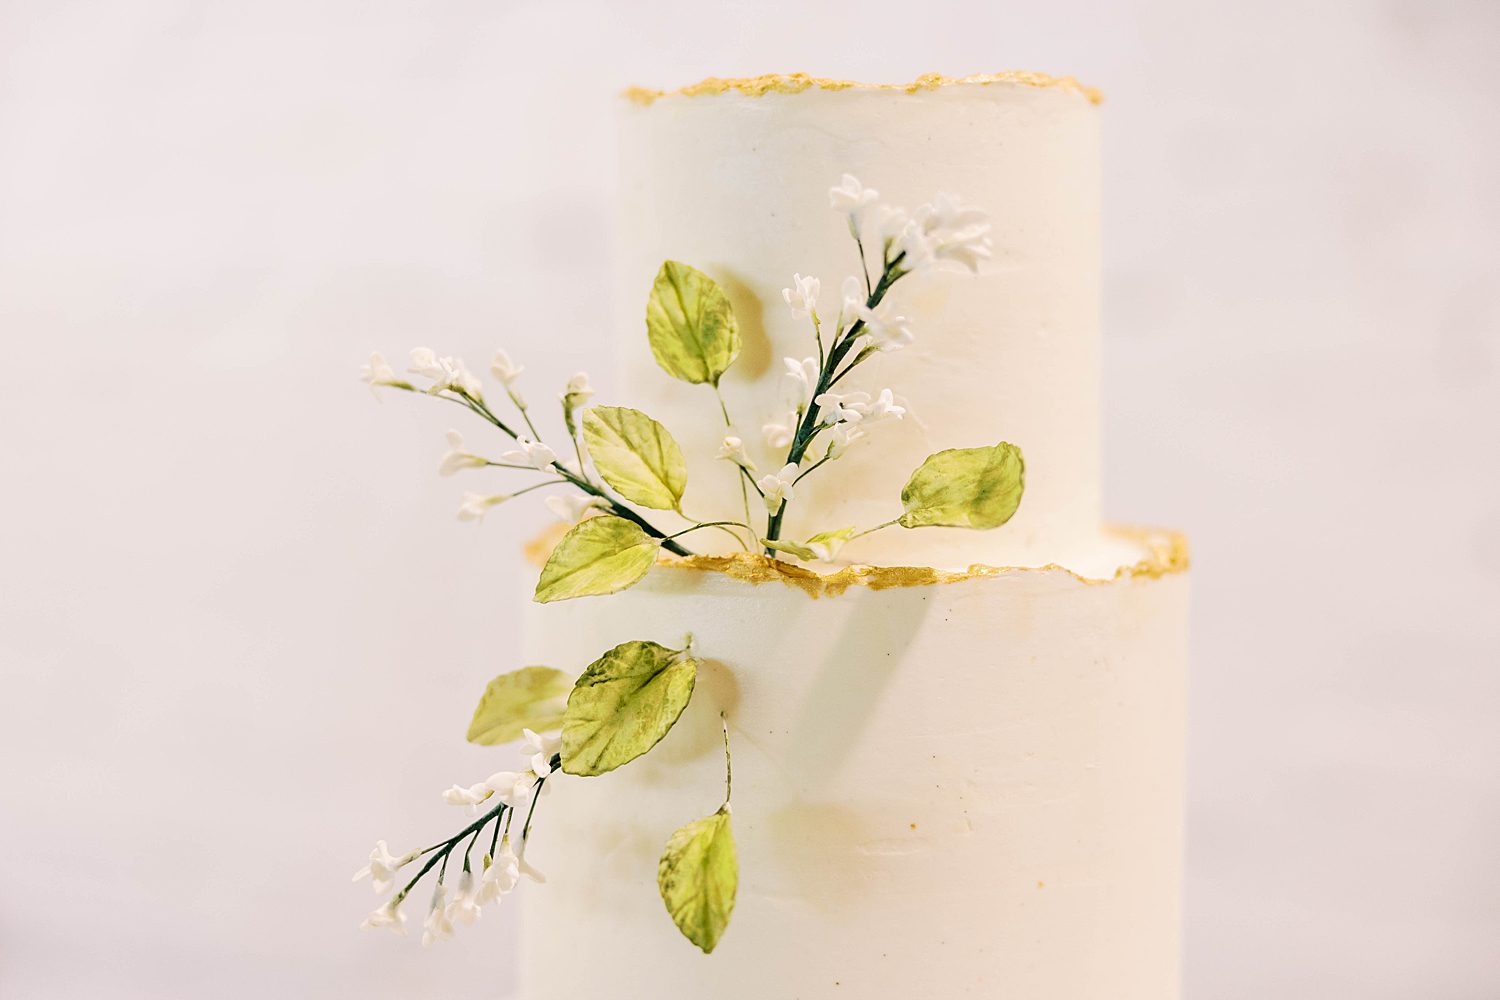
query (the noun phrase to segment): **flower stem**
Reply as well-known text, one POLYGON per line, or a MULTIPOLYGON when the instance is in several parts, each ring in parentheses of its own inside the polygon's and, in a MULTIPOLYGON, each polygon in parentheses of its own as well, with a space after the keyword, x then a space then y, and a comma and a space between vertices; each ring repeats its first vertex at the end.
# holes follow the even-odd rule
MULTIPOLYGON (((862 319, 856 321, 838 338, 821 369, 817 386, 811 395, 812 399, 799 424, 788 452, 785 464, 799 465, 820 429, 821 408, 815 398, 827 391, 840 364, 852 349, 865 325, 862 319)), ((879 305, 888 291, 906 272, 899 268, 905 253, 899 253, 887 262, 880 279, 870 291, 865 307, 871 309, 879 305)), ((777 512, 768 519, 766 539, 775 541, 780 538, 782 524, 788 504, 783 503, 777 512)), ((774 550, 768 547, 765 551, 767 556, 774 556, 774 550)))
MULTIPOLYGON (((603 490, 579 475, 573 473, 559 461, 554 461, 551 468, 565 480, 582 490, 605 501, 610 513, 635 523, 650 536, 662 540, 665 548, 674 554, 681 556, 692 555, 690 551, 668 538, 664 532, 657 528, 633 510, 606 494, 603 490)), ((463 406, 493 425, 514 440, 519 440, 517 433, 501 420, 480 400, 461 393, 450 396, 442 395, 436 396, 463 406)))
POLYGON ((868 535, 888 527, 893 526, 899 523, 901 519, 899 516, 891 520, 875 526, 856 533, 849 537, 849 541, 868 535))
POLYGON ((752 530, 748 525, 741 522, 733 521, 714 521, 710 522, 700 522, 680 531, 666 537, 665 541, 669 541, 686 534, 704 528, 728 526, 737 526, 752 530))
POLYGON ((446 868, 446 859, 456 844, 464 837, 479 830, 492 819, 496 817, 508 807, 501 802, 473 823, 467 826, 448 839, 426 850, 435 851, 418 872, 398 893, 398 898, 404 898, 428 872, 441 860, 446 868))
MULTIPOLYGON (((748 500, 748 493, 743 476, 737 476, 739 483, 746 526, 751 536, 751 545, 746 545, 746 551, 753 551, 754 531, 748 526, 751 519, 750 506, 748 500)), ((733 430, 733 422, 727 408, 727 404, 716 382, 713 387, 720 406, 725 423, 727 429, 733 430)), ((744 540, 736 537, 737 542, 744 544, 744 540)), ((743 466, 736 466, 743 472, 743 466)), ((820 355, 821 353, 821 339, 820 341, 820 355)))
POLYGON ((732 794, 732 759, 730 749, 727 715, 721 711, 721 720, 726 763, 726 787, 725 804, 729 804, 732 794))
POLYGON ((826 455, 811 466, 800 472, 798 476, 793 481, 793 485, 795 485, 808 475, 832 459, 826 455))

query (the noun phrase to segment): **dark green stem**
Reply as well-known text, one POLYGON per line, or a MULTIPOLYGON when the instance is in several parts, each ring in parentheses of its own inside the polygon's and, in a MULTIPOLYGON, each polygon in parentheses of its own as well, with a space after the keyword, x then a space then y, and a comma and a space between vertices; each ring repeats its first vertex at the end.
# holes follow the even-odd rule
MULTIPOLYGON (((834 345, 820 373, 818 382, 797 429, 784 464, 799 465, 820 429, 821 408, 815 399, 826 392, 834 380, 835 373, 858 339, 865 325, 862 319, 856 321, 834 345)), ((899 267, 905 253, 901 253, 888 261, 879 281, 869 293, 866 308, 873 309, 880 304, 888 290, 906 273, 899 267)), ((768 519, 766 540, 779 540, 787 505, 784 501, 779 510, 768 519)), ((768 547, 765 551, 766 556, 774 556, 774 550, 768 547)))
MULTIPOLYGON (((663 547, 674 554, 681 556, 691 555, 691 551, 668 539, 666 534, 647 521, 642 516, 606 494, 603 490, 579 475, 575 475, 559 461, 553 461, 551 469, 581 490, 605 501, 610 513, 635 523, 651 537, 663 540, 663 547)), ((463 406, 495 426, 514 440, 519 440, 519 435, 501 420, 482 402, 464 394, 459 393, 453 396, 437 396, 463 406)))

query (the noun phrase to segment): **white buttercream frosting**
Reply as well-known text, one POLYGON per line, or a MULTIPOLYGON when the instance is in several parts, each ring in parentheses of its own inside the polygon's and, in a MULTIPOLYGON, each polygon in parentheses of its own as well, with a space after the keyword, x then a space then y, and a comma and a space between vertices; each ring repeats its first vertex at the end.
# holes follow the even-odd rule
MULTIPOLYGON (((669 257, 700 267, 724 285, 736 308, 746 346, 722 386, 738 430, 765 469, 779 468, 778 456, 761 442, 760 427, 783 415, 777 388, 783 358, 817 353, 807 319, 793 316, 780 295, 796 273, 818 275, 833 315, 840 281, 859 266, 845 221, 828 207, 828 188, 849 172, 880 191, 883 200, 911 208, 945 191, 986 210, 994 223, 994 257, 977 277, 948 273, 907 277, 890 297, 917 332, 912 346, 871 359, 842 388, 893 388, 910 409, 906 420, 886 424, 835 464, 803 481, 787 518, 785 537, 797 539, 825 529, 878 524, 899 513, 900 487, 926 456, 941 449, 1013 441, 1027 458, 1027 489, 1020 510, 1007 527, 983 533, 952 529, 887 530, 860 540, 846 554, 862 562, 943 566, 1077 564, 1099 549, 1099 206, 1098 109, 1080 88, 1032 85, 996 77, 993 82, 954 83, 929 89, 810 86, 796 93, 731 90, 630 105, 624 114, 618 297, 624 379, 620 396, 665 423, 684 445, 689 465, 688 510, 732 517, 741 504, 733 469, 715 458, 724 430, 710 389, 685 387, 659 371, 644 343, 644 303, 657 267, 669 257)), ((733 543, 702 534, 695 544, 709 550, 733 543)))
MULTIPOLYGON (((717 456, 724 431, 711 391, 670 380, 644 347, 643 299, 663 258, 692 263, 720 281, 734 302, 746 344, 723 389, 740 433, 764 471, 779 466, 757 431, 777 414, 781 357, 815 353, 809 329, 781 300, 794 272, 819 276, 829 298, 858 264, 843 220, 827 209, 827 188, 848 172, 909 208, 945 190, 989 211, 996 255, 978 278, 946 273, 910 279, 893 296, 915 327, 916 343, 860 368, 857 388, 894 387, 911 414, 798 488, 785 537, 891 519, 907 475, 935 450, 1012 441, 1025 451, 1028 487, 1018 515, 1000 530, 890 529, 848 545, 843 569, 791 567, 746 555, 665 561, 633 589, 610 596, 527 608, 524 659, 576 673, 615 644, 641 638, 679 647, 690 632, 702 661, 692 705, 650 754, 604 777, 562 779, 538 820, 531 854, 551 879, 524 900, 522 991, 529 1000, 601 995, 627 1000, 952 1000, 959 997, 1170 1000, 1177 995, 1187 580, 1184 542, 1173 534, 1105 532, 1099 518, 1098 146, 1095 96, 1072 82, 1006 74, 882 89, 792 76, 706 83, 673 95, 643 94, 625 118, 619 286, 625 400, 665 422, 684 445, 691 473, 685 508, 700 516, 733 515, 741 500, 731 468, 717 456), (728 716, 734 750, 734 826, 742 873, 733 922, 708 959, 678 935, 656 890, 657 861, 671 831, 718 808, 724 790, 719 713, 728 716)), ((712 550, 712 533, 696 533, 695 547, 712 550)))
POLYGON ((1186 575, 1175 571, 1090 584, 1060 569, 977 575, 929 585, 855 586, 821 599, 788 582, 751 583, 711 570, 664 565, 634 589, 609 598, 530 607, 524 659, 575 671, 621 640, 648 639, 679 647, 690 630, 703 661, 692 704, 678 725, 652 753, 605 777, 562 780, 537 820, 532 855, 550 881, 526 899, 522 975, 526 998, 605 995, 620 998, 943 1000, 963 996, 1109 1000, 1168 1000, 1176 994, 1185 642, 1186 575), (711 958, 699 954, 672 926, 655 886, 657 859, 673 828, 716 809, 724 791, 719 712, 729 715, 734 753, 734 823, 742 873, 731 928, 711 958))

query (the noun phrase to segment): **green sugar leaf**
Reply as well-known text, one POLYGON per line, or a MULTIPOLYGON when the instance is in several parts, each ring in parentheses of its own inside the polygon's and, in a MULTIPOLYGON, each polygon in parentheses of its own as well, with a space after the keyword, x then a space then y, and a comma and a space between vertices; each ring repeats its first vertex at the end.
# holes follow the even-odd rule
POLYGON ((562 672, 546 666, 528 666, 496 677, 488 684, 473 715, 466 737, 469 742, 482 745, 498 745, 521 739, 523 729, 542 731, 561 728, 565 699, 571 687, 568 677, 562 672))
POLYGON ((721 287, 704 273, 688 265, 668 260, 661 267, 654 281, 647 307, 647 332, 652 351, 659 365, 673 377, 694 384, 708 383, 717 386, 721 377, 740 353, 741 341, 733 309, 721 287))
POLYGON ((787 540, 761 538, 761 544, 775 551, 787 553, 805 561, 815 561, 819 558, 814 551, 805 545, 787 540))
POLYGON ((583 418, 583 436, 592 462, 607 484, 628 500, 654 509, 679 510, 687 479, 686 463, 680 446, 663 425, 640 411, 631 408, 598 406, 585 411, 583 418))
POLYGON ((902 527, 941 526, 986 529, 997 527, 1007 522, 1019 507, 1024 487, 1024 463, 1020 449, 1008 443, 1002 442, 992 447, 944 450, 928 457, 902 490, 901 499, 905 512, 898 521, 902 527))
POLYGON ((609 594, 627 588, 641 579, 654 566, 660 543, 649 536, 637 524, 620 517, 605 515, 585 519, 567 532, 555 547, 541 573, 534 595, 535 602, 546 603, 580 597, 609 594))
POLYGON ((661 894, 671 918, 685 937, 705 953, 711 953, 726 930, 734 907, 738 878, 738 866, 729 810, 727 805, 713 815, 687 824, 672 834, 659 863, 658 883, 661 894))
POLYGON ((567 703, 562 732, 562 769, 569 774, 591 776, 606 773, 632 761, 654 747, 674 725, 691 698, 696 680, 697 662, 684 651, 668 649, 654 642, 631 641, 612 648, 587 668, 575 684, 567 703))

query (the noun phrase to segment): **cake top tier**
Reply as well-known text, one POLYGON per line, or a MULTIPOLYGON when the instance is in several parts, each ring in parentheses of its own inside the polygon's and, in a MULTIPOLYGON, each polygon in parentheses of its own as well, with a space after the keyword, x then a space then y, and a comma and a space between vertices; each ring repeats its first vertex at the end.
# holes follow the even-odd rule
MULTIPOLYGON (((821 280, 820 310, 830 342, 849 286, 879 285, 882 236, 870 231, 877 209, 963 215, 967 205, 984 212, 990 241, 975 273, 912 273, 880 301, 888 339, 850 377, 835 380, 828 394, 875 400, 889 390, 906 416, 870 428, 832 465, 797 480, 781 539, 806 540, 821 532, 877 526, 901 512, 903 487, 925 458, 940 451, 1014 444, 1025 454, 1025 496, 1011 522, 993 530, 935 527, 882 530, 851 543, 842 558, 874 564, 963 568, 973 564, 1082 566, 1099 547, 1099 177, 1097 96, 1074 82, 1031 74, 996 74, 959 80, 931 77, 903 86, 871 86, 797 76, 708 81, 659 99, 649 92, 622 109, 616 300, 622 377, 616 399, 660 420, 684 446, 689 480, 685 511, 739 510, 743 499, 735 469, 717 455, 726 432, 742 439, 759 476, 785 468, 788 429, 812 409, 791 381, 811 382, 821 352, 809 314, 787 306, 795 274, 821 280), (721 287, 737 317, 744 348, 719 385, 732 428, 727 429, 714 396, 667 377, 644 345, 646 295, 666 259, 697 267, 721 287), (851 217, 829 191, 850 174, 879 197, 863 216, 864 260, 852 237, 851 217)), ((704 531, 693 537, 698 551, 732 550, 732 539, 704 531)))
POLYGON ((793 94, 812 89, 838 91, 854 89, 895 91, 912 93, 959 85, 1017 84, 1035 87, 1054 87, 1075 92, 1096 105, 1103 101, 1102 91, 1082 84, 1071 76, 1059 77, 1034 71, 1010 70, 993 73, 972 74, 962 77, 950 77, 935 73, 925 74, 906 84, 877 84, 812 76, 803 73, 771 74, 746 78, 727 78, 709 77, 695 84, 668 91, 639 87, 628 88, 623 96, 642 104, 649 104, 660 98, 674 96, 691 97, 721 94, 731 91, 750 96, 760 96, 771 93, 793 94))

